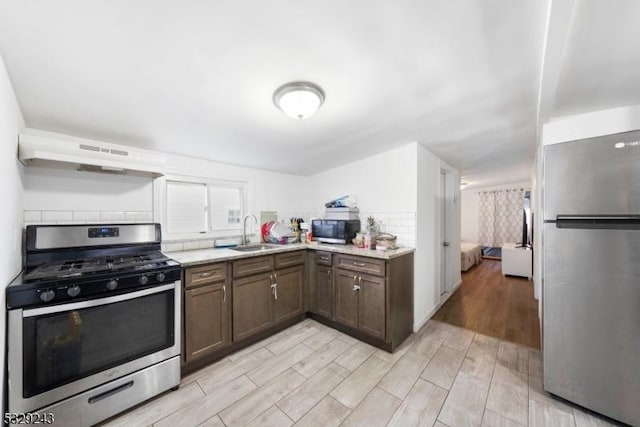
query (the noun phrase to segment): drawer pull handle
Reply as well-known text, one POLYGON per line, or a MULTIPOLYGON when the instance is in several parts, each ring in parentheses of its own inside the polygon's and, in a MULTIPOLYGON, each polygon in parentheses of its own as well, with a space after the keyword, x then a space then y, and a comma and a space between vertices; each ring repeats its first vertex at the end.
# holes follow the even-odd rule
POLYGON ((356 266, 363 267, 367 266, 366 265, 365 263, 355 262, 355 260, 353 264, 356 266))
POLYGON ((223 302, 226 302, 226 285, 223 285, 223 302))
POLYGON ((320 256, 320 258, 319 256, 320 260, 324 261, 328 261, 328 257, 320 256))
POLYGON ((271 285, 272 293, 274 295, 274 299, 277 300, 277 283, 275 283, 271 285))
POLYGON ((129 388, 134 385, 134 381, 130 381, 126 383, 100 394, 89 398, 88 401, 89 404, 94 404, 100 401, 112 396, 129 388))
POLYGON ((327 270, 328 277, 329 276, 331 276, 331 270, 327 270))
POLYGON ((215 273, 213 272, 203 272, 205 273, 201 273, 198 275, 202 278, 209 277, 213 275, 215 273))

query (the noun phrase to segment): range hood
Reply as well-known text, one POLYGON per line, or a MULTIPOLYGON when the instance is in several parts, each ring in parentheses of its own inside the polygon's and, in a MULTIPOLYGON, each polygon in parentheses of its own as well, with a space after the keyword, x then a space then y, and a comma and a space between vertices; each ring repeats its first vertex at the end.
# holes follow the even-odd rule
POLYGON ((77 170, 117 174, 125 174, 151 176, 157 177, 163 175, 166 161, 163 155, 151 151, 138 149, 126 146, 30 129, 26 129, 23 133, 19 133, 18 150, 18 156, 20 161, 27 166, 40 166, 62 168, 73 168, 77 170))

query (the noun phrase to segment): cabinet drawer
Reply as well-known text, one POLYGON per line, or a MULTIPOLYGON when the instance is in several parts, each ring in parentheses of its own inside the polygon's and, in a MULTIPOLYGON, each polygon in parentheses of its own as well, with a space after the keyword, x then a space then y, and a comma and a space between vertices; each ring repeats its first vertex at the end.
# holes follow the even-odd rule
POLYGON ((306 250, 299 250, 292 252, 277 254, 275 256, 275 268, 277 269, 297 265, 304 264, 306 256, 306 250))
POLYGON ((377 259, 362 257, 343 255, 336 255, 336 265, 337 267, 351 270, 361 272, 384 276, 386 271, 385 268, 385 261, 377 259))
POLYGON ((332 254, 328 252, 322 252, 318 251, 315 255, 316 255, 316 263, 320 265, 332 266, 332 254))
POLYGON ((232 263, 233 277, 240 277, 265 272, 272 272, 274 261, 272 256, 260 256, 237 260, 232 263))
POLYGON ((190 288, 201 285, 215 282, 224 281, 227 279, 227 263, 218 263, 216 264, 211 264, 198 267, 187 268, 185 271, 185 288, 190 288))

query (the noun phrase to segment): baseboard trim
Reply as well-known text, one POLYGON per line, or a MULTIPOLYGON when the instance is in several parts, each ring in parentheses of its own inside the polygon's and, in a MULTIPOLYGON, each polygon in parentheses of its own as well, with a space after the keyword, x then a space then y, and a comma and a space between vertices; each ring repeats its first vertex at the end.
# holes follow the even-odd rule
POLYGON ((441 307, 444 303, 442 302, 436 305, 431 311, 427 313, 423 320, 414 324, 414 332, 416 332, 420 330, 436 313, 441 307))
POLYGON ((420 330, 428 321, 433 314, 430 313, 422 320, 420 322, 414 323, 414 328, 413 332, 416 332, 420 330))
POLYGON ((444 304, 451 296, 462 284, 462 280, 459 280, 454 286, 451 292, 446 292, 439 303, 434 306, 430 312, 428 312, 426 316, 422 320, 418 322, 414 322, 414 333, 420 330, 436 313, 444 304))

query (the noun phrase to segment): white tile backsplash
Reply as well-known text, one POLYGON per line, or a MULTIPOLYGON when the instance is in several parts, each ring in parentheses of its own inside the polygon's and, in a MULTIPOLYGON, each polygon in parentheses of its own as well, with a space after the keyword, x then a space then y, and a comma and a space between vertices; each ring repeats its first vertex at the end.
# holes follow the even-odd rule
POLYGON ((195 241, 185 241, 183 244, 184 250, 190 250, 199 249, 199 241, 197 240, 193 240, 195 241))
POLYGON ((24 222, 27 223, 34 223, 41 222, 42 220, 42 212, 40 211, 25 210, 24 213, 24 222))
POLYGON ((73 221, 82 222, 89 222, 100 221, 101 217, 100 211, 73 211, 72 213, 73 221))
POLYGON ((182 242, 172 242, 168 243, 162 243, 161 248, 162 251, 165 252, 176 251, 180 251, 184 250, 184 246, 182 242))
POLYGON ((75 211, 63 211, 55 210, 47 211, 25 210, 23 213, 24 221, 24 225, 53 224, 79 224, 102 223, 111 223, 115 222, 122 223, 152 222, 153 214, 151 211, 133 211, 129 212, 117 211, 91 211, 87 210, 75 211))
POLYGON ((212 239, 205 239, 207 240, 202 240, 198 241, 198 248, 203 249, 209 248, 213 248, 214 244, 214 240, 212 239))
POLYGON ((128 211, 124 213, 124 219, 128 221, 141 222, 147 221, 147 212, 143 211, 128 211))
POLYGON ((125 221, 125 212, 121 211, 102 211, 101 214, 101 221, 125 221))
POLYGON ((56 223, 59 221, 71 221, 73 220, 71 211, 42 211, 42 222, 47 223, 56 223))
MULTIPOLYGON (((361 210, 359 215, 362 229, 366 230, 367 217, 373 216, 379 226, 379 231, 396 235, 398 245, 415 247, 416 225, 416 217, 415 212, 381 212, 363 211, 361 210)), ((324 212, 286 212, 278 214, 279 221, 285 220, 286 224, 291 217, 301 217, 307 221, 311 218, 324 218, 324 212)))
MULTIPOLYGON (((153 222, 153 212, 149 211, 44 211, 24 210, 24 225, 51 224, 77 224, 117 222, 122 223, 153 222)), ((359 216, 364 230, 368 216, 373 216, 379 225, 381 231, 396 235, 398 244, 404 246, 415 246, 416 219, 415 212, 366 212, 362 211, 359 216)), ((189 250, 213 247, 214 239, 198 239, 178 242, 167 242, 162 244, 162 250, 167 251, 189 250)), ((308 221, 312 218, 323 218, 323 212, 286 212, 278 215, 278 219, 287 222, 292 217, 300 217, 308 221)), ((255 241, 255 236, 250 240, 255 241)))

